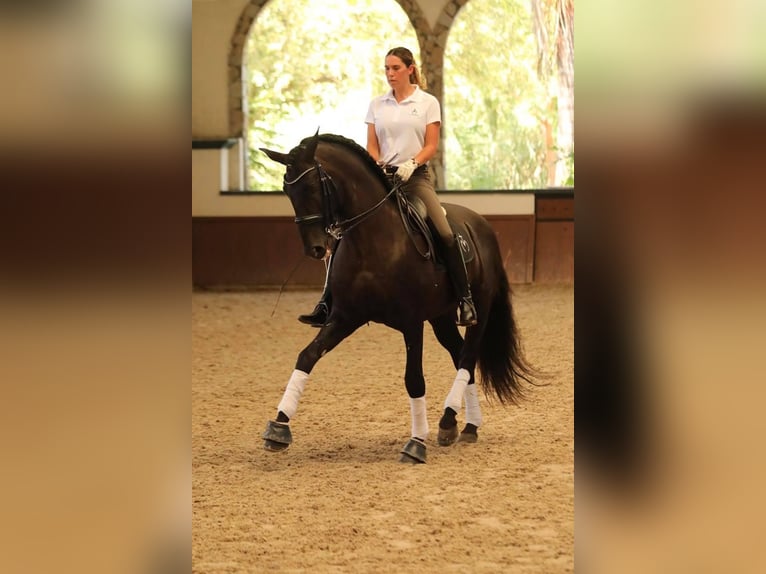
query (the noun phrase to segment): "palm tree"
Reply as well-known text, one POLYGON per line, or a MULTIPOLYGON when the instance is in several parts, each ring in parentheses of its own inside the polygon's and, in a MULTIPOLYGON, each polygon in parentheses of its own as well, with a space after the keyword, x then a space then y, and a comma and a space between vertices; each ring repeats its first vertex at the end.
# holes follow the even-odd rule
POLYGON ((545 81, 555 67, 557 78, 557 104, 558 124, 555 141, 556 159, 555 177, 549 178, 554 181, 573 180, 573 163, 565 160, 573 159, 574 149, 574 0, 531 0, 534 26, 538 49, 538 73, 545 81), (568 174, 570 162, 572 173, 568 174))

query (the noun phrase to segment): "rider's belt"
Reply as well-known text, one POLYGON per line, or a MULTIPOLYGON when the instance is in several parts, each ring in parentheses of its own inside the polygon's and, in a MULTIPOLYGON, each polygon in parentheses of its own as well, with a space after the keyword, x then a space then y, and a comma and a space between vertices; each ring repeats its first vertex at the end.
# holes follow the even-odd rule
MULTIPOLYGON (((396 174, 398 167, 396 166, 391 166, 387 165, 382 167, 384 173, 388 176, 392 176, 396 174)), ((415 169, 413 173, 420 172, 427 168, 427 164, 422 164, 415 169)))

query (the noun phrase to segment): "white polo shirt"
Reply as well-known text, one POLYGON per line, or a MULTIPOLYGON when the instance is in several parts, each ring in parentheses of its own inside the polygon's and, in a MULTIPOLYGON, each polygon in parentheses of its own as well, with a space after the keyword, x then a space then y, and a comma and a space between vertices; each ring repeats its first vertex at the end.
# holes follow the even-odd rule
POLYGON ((389 165, 397 166, 412 158, 421 151, 424 145, 426 126, 432 123, 440 123, 441 119, 439 102, 434 96, 416 87, 411 95, 400 102, 396 101, 392 90, 386 94, 375 98, 370 103, 365 121, 368 124, 374 124, 380 148, 380 160, 389 165))

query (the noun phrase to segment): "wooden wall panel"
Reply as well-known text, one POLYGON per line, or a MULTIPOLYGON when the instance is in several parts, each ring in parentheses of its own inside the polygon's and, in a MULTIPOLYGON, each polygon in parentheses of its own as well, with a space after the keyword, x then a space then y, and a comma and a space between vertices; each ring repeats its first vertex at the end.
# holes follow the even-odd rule
POLYGON ((534 283, 572 283, 574 279, 574 221, 538 221, 536 225, 534 283))
POLYGON ((535 262, 534 283, 574 283, 574 194, 570 192, 552 192, 535 196, 535 212, 536 216, 535 231, 535 262))
MULTIPOLYGON (((320 288, 324 282, 324 263, 305 257, 293 217, 198 217, 192 219, 193 284, 200 288, 280 287, 295 267, 299 264, 285 288, 320 288)), ((510 283, 527 283, 533 281, 534 261, 534 216, 530 215, 486 216, 496 231, 510 283)))
POLYGON ((507 216, 486 216, 496 233, 504 263, 505 270, 511 283, 529 283, 533 281, 534 259, 534 217, 530 215, 509 215, 507 216))
POLYGON ((537 195, 535 203, 536 221, 535 232, 534 283, 573 283, 574 279, 574 198, 572 192, 554 192, 537 195))
POLYGON ((292 217, 205 217, 192 219, 192 265, 193 285, 200 287, 279 287, 287 280, 291 272, 296 269, 286 286, 290 287, 309 287, 322 286, 324 281, 324 263, 305 256, 299 234, 292 217))
POLYGON ((542 221, 559 220, 565 220, 574 221, 574 199, 569 197, 563 198, 541 197, 537 197, 535 205, 536 216, 538 220, 542 221))

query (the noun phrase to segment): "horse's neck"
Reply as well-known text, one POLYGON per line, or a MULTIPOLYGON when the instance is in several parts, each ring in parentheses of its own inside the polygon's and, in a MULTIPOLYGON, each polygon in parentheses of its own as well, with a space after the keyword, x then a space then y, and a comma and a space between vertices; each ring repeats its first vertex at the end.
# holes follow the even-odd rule
POLYGON ((369 181, 353 184, 346 181, 342 187, 339 199, 342 218, 350 223, 353 227, 348 231, 348 235, 354 237, 353 241, 361 248, 366 245, 375 250, 379 250, 383 246, 394 242, 399 232, 403 231, 396 203, 388 195, 388 191, 373 178, 369 181))
POLYGON ((343 163, 338 163, 334 170, 335 175, 332 175, 338 195, 338 203, 344 217, 349 218, 358 216, 373 208, 377 211, 384 211, 395 212, 395 201, 387 199, 388 191, 379 180, 362 162, 358 157, 343 163))

